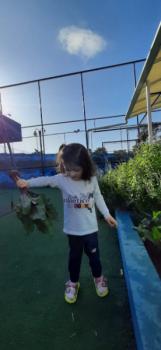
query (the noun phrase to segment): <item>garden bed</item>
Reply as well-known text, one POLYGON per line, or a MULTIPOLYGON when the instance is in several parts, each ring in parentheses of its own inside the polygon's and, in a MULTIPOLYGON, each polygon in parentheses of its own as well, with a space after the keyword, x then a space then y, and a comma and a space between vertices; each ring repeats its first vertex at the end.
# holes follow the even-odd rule
POLYGON ((144 243, 144 245, 154 265, 161 279, 161 250, 150 241, 149 240, 145 240, 144 243))
MULTIPOLYGON (((151 260, 154 265, 155 268, 161 279, 161 244, 157 243, 156 242, 144 237, 144 233, 141 237, 144 245, 151 260)), ((129 213, 133 223, 133 227, 136 229, 138 226, 139 228, 139 217, 135 211, 130 211, 129 213)), ((150 237, 150 232, 149 234, 149 239, 150 237)))
POLYGON ((118 234, 121 253, 123 262, 124 272, 128 293, 131 311, 133 323, 137 345, 137 349, 142 350, 160 350, 161 338, 161 324, 160 320, 161 310, 161 301, 160 297, 161 293, 161 284, 160 279, 151 261, 143 243, 135 229, 134 231, 133 223, 128 213, 124 211, 116 211, 116 216, 118 223, 118 234))

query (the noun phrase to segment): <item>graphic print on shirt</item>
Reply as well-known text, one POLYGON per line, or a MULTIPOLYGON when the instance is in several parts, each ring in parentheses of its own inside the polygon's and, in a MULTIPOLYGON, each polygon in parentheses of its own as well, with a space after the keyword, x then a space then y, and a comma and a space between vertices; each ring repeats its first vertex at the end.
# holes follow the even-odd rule
POLYGON ((75 196, 69 195, 65 198, 64 199, 64 203, 66 203, 69 209, 70 208, 77 208, 75 209, 87 208, 91 213, 94 206, 94 200, 93 193, 87 192, 89 193, 83 194, 85 193, 80 193, 80 194, 79 198, 76 194, 75 196))

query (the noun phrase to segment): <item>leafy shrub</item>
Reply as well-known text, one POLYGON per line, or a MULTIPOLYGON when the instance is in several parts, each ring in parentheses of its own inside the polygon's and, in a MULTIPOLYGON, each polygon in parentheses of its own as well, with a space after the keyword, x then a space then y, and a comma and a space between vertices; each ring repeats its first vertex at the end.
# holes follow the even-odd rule
POLYGON ((142 238, 143 236, 143 239, 147 239, 153 242, 153 243, 161 248, 161 211, 157 211, 156 213, 155 210, 152 214, 152 215, 147 214, 146 216, 137 227, 135 227, 139 233, 142 238))
POLYGON ((135 208, 140 212, 156 210, 159 210, 161 206, 161 142, 150 144, 142 144, 135 154, 134 158, 129 160, 127 163, 123 163, 114 170, 112 170, 105 175, 102 179, 100 183, 101 189, 110 208, 122 207, 131 208, 131 207, 135 208))
POLYGON ((137 228, 141 236, 150 240, 155 244, 161 246, 161 171, 161 143, 150 144, 142 144, 135 154, 134 158, 129 160, 127 163, 123 163, 113 170, 109 172, 101 179, 100 184, 101 190, 110 209, 121 208, 131 209, 136 223, 140 222, 137 228))

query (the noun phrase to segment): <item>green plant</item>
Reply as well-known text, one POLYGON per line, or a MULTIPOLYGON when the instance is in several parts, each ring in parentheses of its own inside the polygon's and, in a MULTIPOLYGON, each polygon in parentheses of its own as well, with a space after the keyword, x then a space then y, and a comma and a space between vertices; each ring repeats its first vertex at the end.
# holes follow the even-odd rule
POLYGON ((127 163, 123 163, 113 170, 107 173, 103 178, 100 183, 101 189, 103 193, 108 204, 114 208, 118 207, 135 208, 139 213, 145 211, 151 212, 153 210, 160 210, 161 206, 161 143, 158 142, 153 144, 142 144, 138 149, 135 154, 134 158, 129 160, 127 163))
POLYGON ((41 232, 44 233, 50 233, 52 229, 53 225, 53 220, 57 218, 57 214, 54 207, 53 206, 49 199, 43 194, 39 195, 30 191, 26 191, 28 192, 22 192, 20 196, 19 202, 16 206, 15 209, 17 216, 23 224, 24 228, 27 233, 34 231, 35 227, 41 232))
POLYGON ((156 245, 159 245, 161 248, 161 211, 155 211, 151 214, 153 215, 147 214, 146 216, 135 229, 139 232, 140 236, 145 240, 145 239, 149 239, 151 241, 156 245))

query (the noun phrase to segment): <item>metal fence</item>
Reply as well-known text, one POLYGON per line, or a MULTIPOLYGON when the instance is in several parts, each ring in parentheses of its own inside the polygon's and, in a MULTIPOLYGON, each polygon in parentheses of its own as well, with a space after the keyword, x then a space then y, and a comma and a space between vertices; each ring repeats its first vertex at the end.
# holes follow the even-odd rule
MULTIPOLYGON (((101 147, 103 139, 107 138, 107 129, 96 134, 95 130, 99 128, 111 127, 111 123, 115 125, 124 123, 125 113, 143 63, 145 59, 139 60, 131 61, 87 70, 58 75, 50 77, 27 81, 4 86, 0 86, 2 102, 3 114, 8 113, 11 117, 22 124, 22 133, 23 139, 21 143, 16 143, 12 144, 12 150, 16 153, 47 153, 56 153, 59 143, 80 142, 93 150, 99 145, 101 147), (126 84, 123 83, 126 79, 126 84)), ((0 152, 7 152, 6 146, 1 145, 0 152)), ((139 123, 139 119, 137 116, 137 127, 139 123)))

